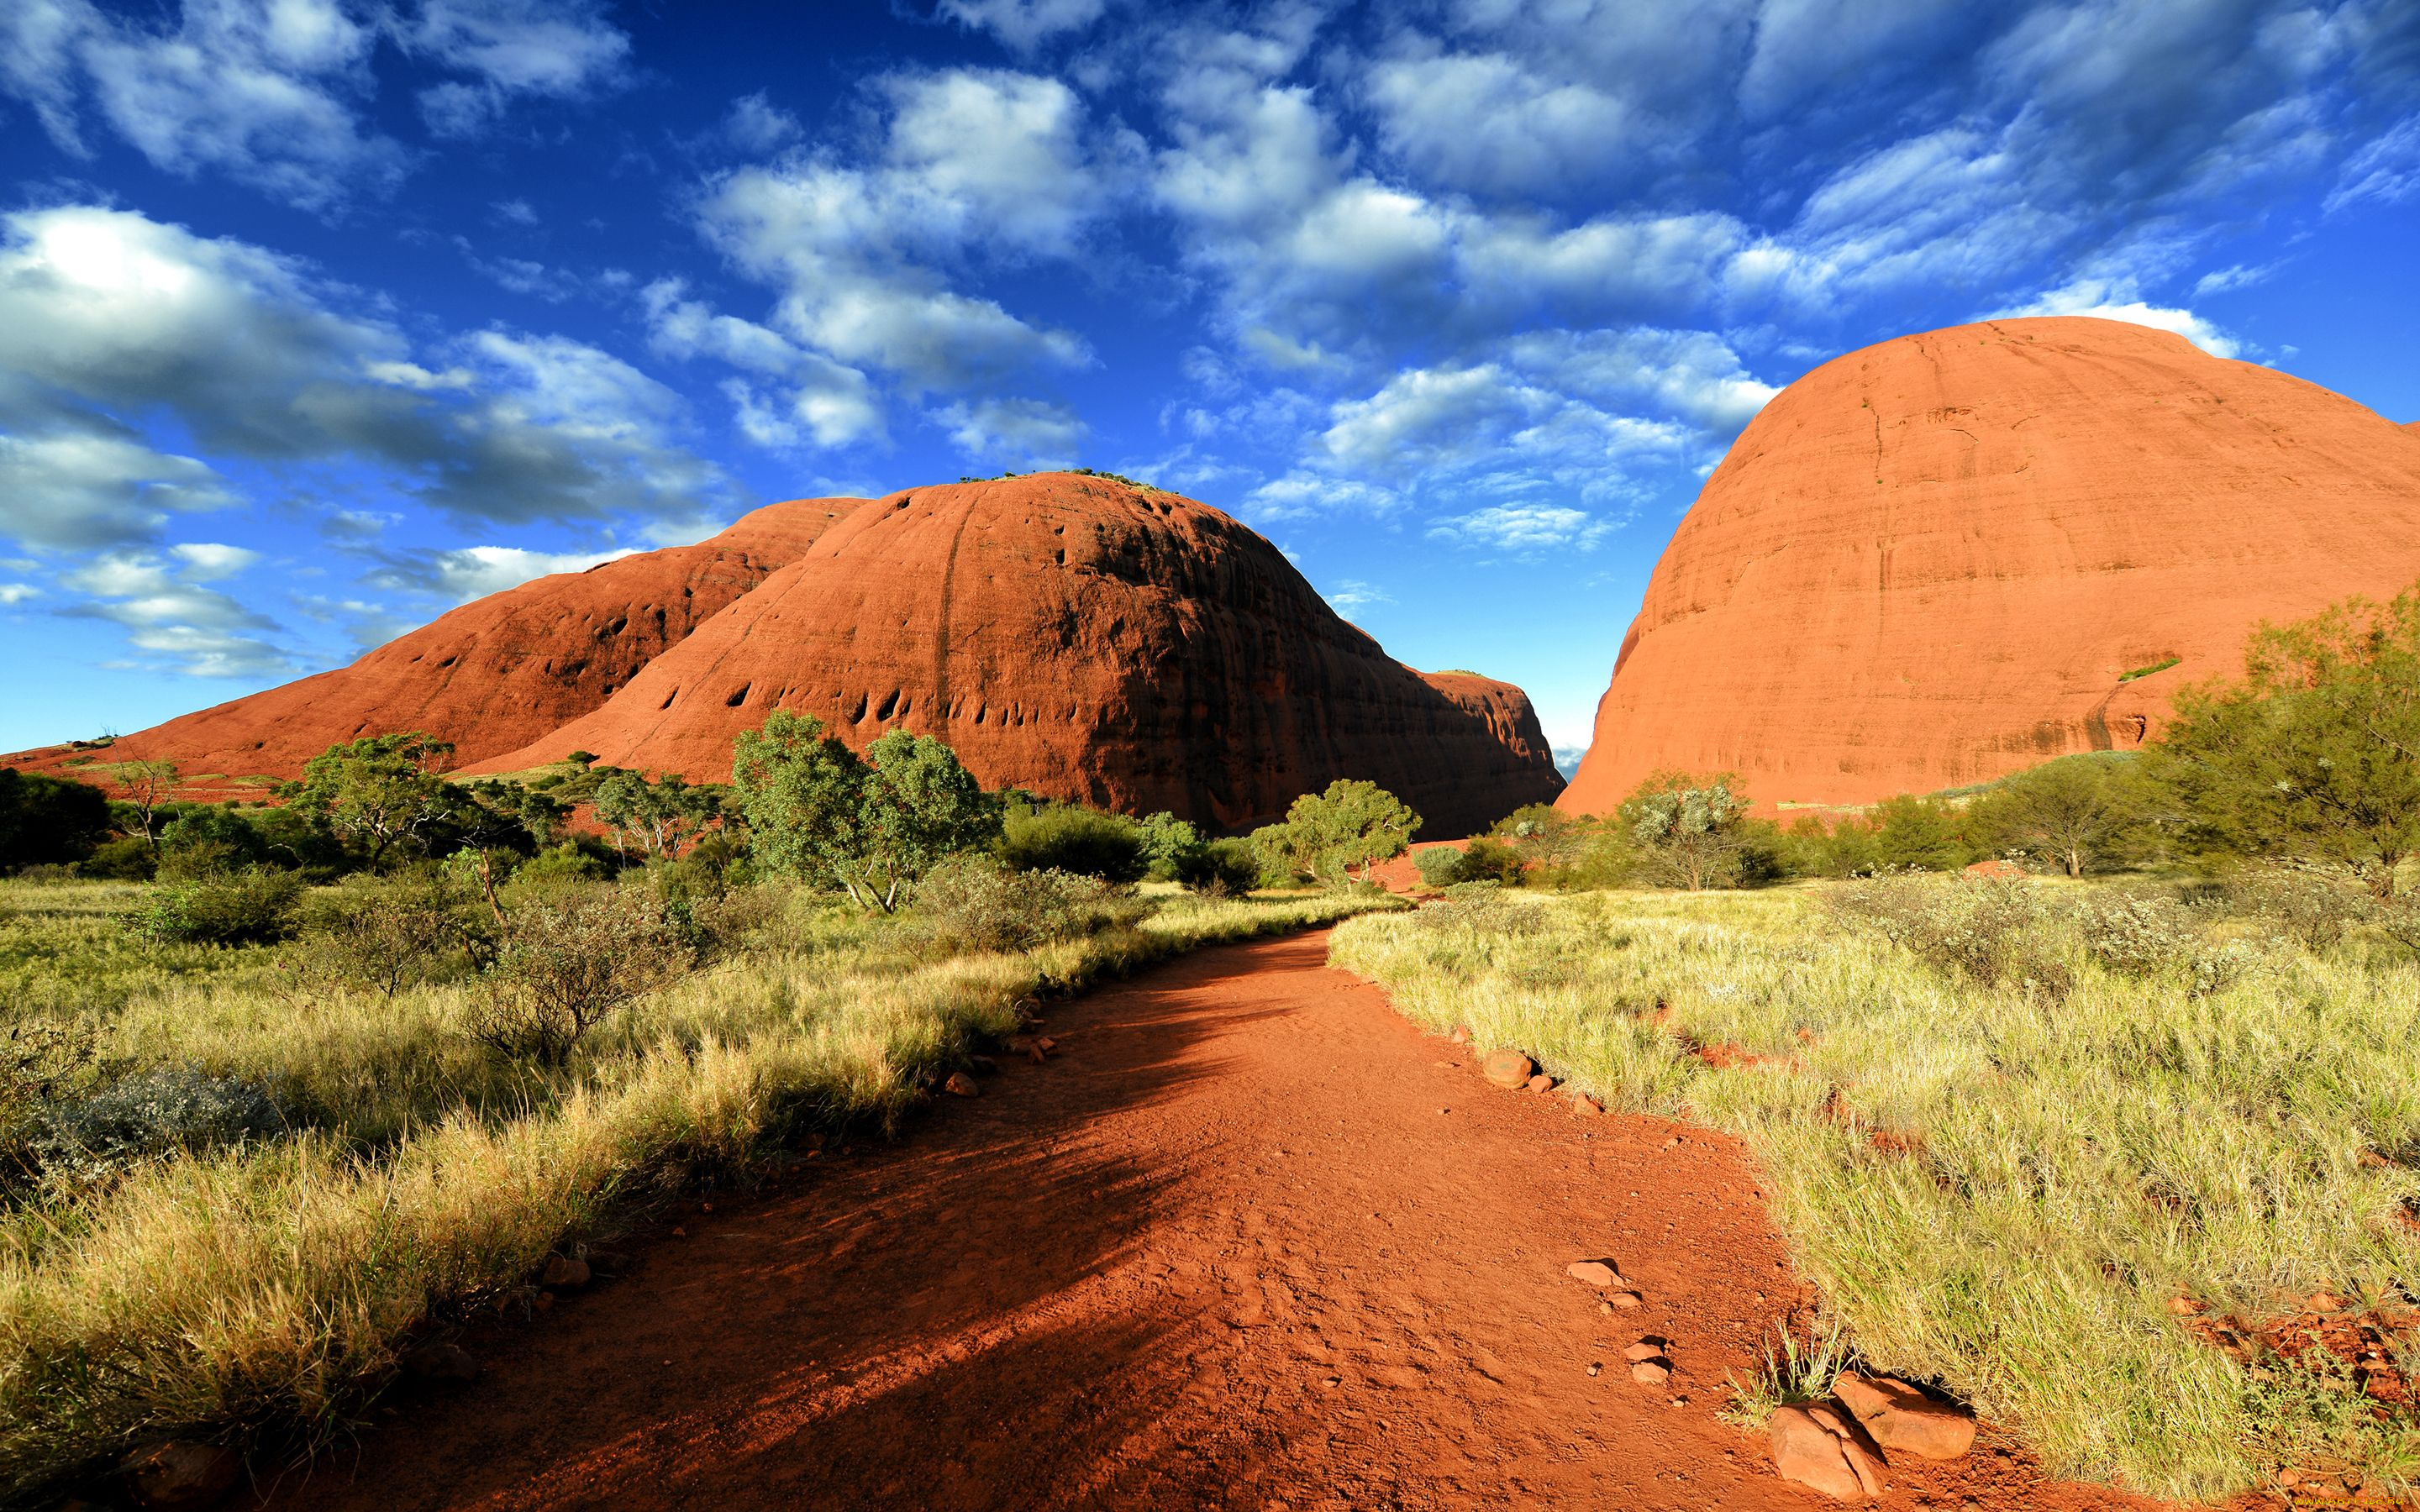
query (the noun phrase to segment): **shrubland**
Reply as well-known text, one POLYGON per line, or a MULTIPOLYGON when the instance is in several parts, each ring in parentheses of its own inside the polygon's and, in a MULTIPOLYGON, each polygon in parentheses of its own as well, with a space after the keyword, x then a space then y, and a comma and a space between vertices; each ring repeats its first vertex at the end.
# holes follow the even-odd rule
POLYGON ((803 1134, 889 1133, 931 1087, 1020 1026, 1036 1001, 1190 948, 1401 905, 1357 886, 1250 898, 1262 857, 1162 814, 1138 820, 982 791, 944 743, 894 732, 856 754, 808 721, 781 715, 742 741, 737 780, 727 790, 582 762, 510 783, 450 780, 442 747, 411 734, 335 747, 268 807, 178 803, 173 767, 130 764, 118 797, 26 778, 0 792, 28 872, 0 889, 0 1500, 18 1499, 139 1443, 180 1433, 307 1449, 343 1432, 416 1339, 520 1295, 548 1255, 610 1235, 662 1195, 699 1181, 740 1180, 803 1134), (114 845, 113 882, 72 875, 114 845))
POLYGON ((2258 1486, 2282 1468, 2341 1471, 2404 1492, 2420 1477, 2420 1414, 2364 1393, 2382 1365, 2312 1354, 2230 1356, 2186 1326, 2196 1316, 2272 1324, 2341 1299, 2357 1316, 2398 1319, 2401 1379, 2419 1376, 2420 1094, 2410 1057, 2420 1038, 2420 962, 2375 923, 2354 923, 2316 950, 2308 922, 2327 909, 2264 891, 1900 876, 1753 891, 1542 895, 1490 889, 1338 930, 1331 959, 1385 985, 1403 1012, 1436 1031, 1466 1025, 1479 1047, 1515 1046, 1609 1107, 1689 1119, 1739 1136, 1757 1164, 1774 1221, 1825 1299, 1831 1340, 1874 1367, 1938 1384, 2023 1437, 2053 1471, 2164 1494, 2211 1499, 2258 1486))

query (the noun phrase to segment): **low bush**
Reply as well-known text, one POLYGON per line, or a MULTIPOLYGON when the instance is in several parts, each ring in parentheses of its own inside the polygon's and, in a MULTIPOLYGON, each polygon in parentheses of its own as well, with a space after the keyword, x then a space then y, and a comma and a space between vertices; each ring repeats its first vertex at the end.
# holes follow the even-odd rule
POLYGON ((86 1187, 106 1180, 135 1164, 177 1153, 198 1153, 286 1133, 289 1120, 278 1101, 264 1085, 240 1078, 214 1076, 194 1069, 168 1069, 130 1075, 85 1098, 46 1104, 31 1118, 23 1144, 39 1177, 47 1183, 86 1187))
POLYGON ((2032 884, 2020 880, 1969 878, 1937 881, 1904 873, 1892 873, 1843 886, 1826 895, 1823 905, 1837 923, 1866 927, 1886 937, 1935 969, 1982 986, 2012 985, 2061 995, 2072 985, 2072 974, 2057 947, 2048 915, 2032 884))
POLYGON ((937 941, 956 950, 1016 951, 1083 937, 1118 925, 1134 923, 1151 911, 1151 903, 1125 894, 1099 878, 1052 870, 1018 873, 979 856, 966 856, 943 863, 919 883, 915 908, 937 941))
POLYGON ((552 890, 513 910, 504 943, 468 1011, 466 1027, 472 1037, 509 1058, 551 1068, 566 1064, 582 1037, 610 1012, 672 980, 690 962, 691 953, 658 895, 646 887, 602 885, 552 890))
POLYGON ((1463 853, 1449 845, 1439 845, 1415 853, 1415 866, 1422 885, 1435 888, 1443 889, 1463 881, 1463 853))
POLYGON ((103 842, 77 866, 79 874, 89 879, 116 881, 149 881, 155 876, 158 867, 158 858, 151 845, 140 836, 122 836, 103 842))
POLYGON ((1173 878, 1193 892, 1210 898, 1242 897, 1261 883, 1261 862, 1249 842, 1238 839, 1222 839, 1204 842, 1178 858, 1172 869, 1173 878))
POLYGON ((2270 865, 2248 868, 2226 881, 2224 897, 2231 911, 2257 920, 2313 953, 2324 953, 2339 945, 2350 930, 2376 913, 2369 893, 2350 882, 2310 869, 2270 865))
POLYGON ((498 942, 495 929, 483 905, 456 877, 438 868, 422 866, 387 879, 357 877, 305 910, 306 932, 321 957, 340 977, 390 997, 408 984, 458 979, 493 960, 498 942))
POLYGON ((255 867, 228 877, 162 885, 128 918, 130 929, 158 942, 232 946, 273 944, 292 935, 303 881, 290 871, 255 867))
POLYGON ((1144 830, 1135 823, 1120 816, 1070 805, 1050 805, 1032 809, 1013 810, 1005 816, 999 854, 1008 865, 1021 872, 1050 871, 1083 875, 1120 885, 1140 880, 1149 867, 1144 830))

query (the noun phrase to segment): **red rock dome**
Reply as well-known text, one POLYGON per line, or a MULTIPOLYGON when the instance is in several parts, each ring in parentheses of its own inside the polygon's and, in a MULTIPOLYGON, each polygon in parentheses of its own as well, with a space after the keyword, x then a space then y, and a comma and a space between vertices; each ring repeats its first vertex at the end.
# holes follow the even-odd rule
POLYGON ((367 654, 351 665, 185 716, 116 742, 102 760, 175 759, 187 774, 299 776, 303 764, 334 744, 360 735, 415 730, 456 744, 458 763, 469 763, 521 745, 600 705, 652 659, 802 552, 823 532, 863 501, 842 499, 796 501, 760 508, 706 542, 618 559, 581 573, 551 575, 470 603, 367 654))
POLYGON ((1060 473, 911 489, 868 504, 834 526, 796 560, 654 661, 601 708, 476 768, 495 772, 535 766, 582 748, 614 764, 727 780, 734 736, 781 708, 812 715, 854 747, 897 726, 946 739, 981 780, 1136 813, 1164 810, 1224 829, 1256 824, 1340 776, 1375 779, 1427 817, 1429 837, 1467 833, 1524 803, 1550 799, 1562 786, 1535 717, 1520 689, 1465 673, 1423 679, 1335 614, 1270 543, 1218 510, 1181 497, 1088 475, 1060 473))
POLYGON ((1682 522, 1655 570, 1598 709, 1593 743, 1561 806, 1605 812, 1657 768, 1738 772, 1760 805, 1852 805, 1986 780, 2069 751, 2134 747, 2158 727, 2178 687, 2240 670, 2243 640, 2258 621, 2300 618, 2354 592, 2385 596, 2420 579, 2420 437, 2349 399, 2272 369, 2209 356, 2178 335, 2097 318, 2055 317, 1986 322, 1897 339, 1833 361, 1789 386, 1746 428, 1682 522))

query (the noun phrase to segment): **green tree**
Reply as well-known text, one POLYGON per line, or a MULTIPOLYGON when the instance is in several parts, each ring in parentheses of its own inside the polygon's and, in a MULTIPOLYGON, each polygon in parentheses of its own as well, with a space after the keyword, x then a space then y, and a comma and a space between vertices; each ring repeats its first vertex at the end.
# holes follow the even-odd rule
POLYGON ((2092 753, 2063 758, 2009 776, 1973 800, 1967 811, 1967 828, 1981 850, 2026 856, 2057 866, 2072 878, 2128 859, 2141 852, 2149 827, 2149 804, 2133 758, 2092 753))
POLYGON ((1621 807, 1618 812, 1635 847, 1634 866, 1639 876, 1653 885, 1696 890, 1734 886, 1748 878, 1757 851, 1758 833, 1747 819, 1748 799, 1733 790, 1734 778, 1729 773, 1702 779, 1676 771, 1662 771, 1648 778, 1621 807))
POLYGON ((711 823, 720 814, 721 789, 712 785, 691 785, 677 772, 651 780, 644 772, 616 768, 608 770, 593 794, 596 817, 614 831, 617 851, 627 830, 650 857, 676 857, 683 844, 711 823))
POLYGON ((1587 835, 1583 823, 1549 803, 1535 803, 1522 807, 1497 822, 1490 831, 1490 836, 1517 847, 1523 857, 1549 868, 1566 866, 1577 856, 1587 835))
POLYGON ((2381 606, 2356 596, 2296 625, 2261 626, 2248 643, 2244 680, 2232 686, 2206 685, 2182 690, 2176 700, 2177 717, 2150 753, 2155 772, 2180 799, 2195 839, 2210 848, 2324 861, 2346 867, 2381 897, 2392 897, 2397 869, 2420 848, 2420 584, 2381 606))
POLYGON ((306 764, 302 779, 284 790, 298 810, 321 815, 341 839, 364 849, 372 867, 397 847, 428 856, 434 832, 459 810, 459 801, 441 774, 455 747, 415 732, 361 738, 334 746, 306 764))
POLYGON ((81 860, 91 855, 110 832, 110 815, 107 800, 99 789, 75 781, 52 779, 0 766, 0 872, 35 864, 62 864, 81 860))
POLYGON ((735 743, 734 789, 756 852, 768 869, 845 890, 864 907, 895 910, 903 889, 946 855, 992 844, 1001 835, 1000 810, 944 742, 894 730, 872 743, 863 759, 824 733, 817 718, 776 710, 759 732, 743 732, 735 743))
POLYGON ((1142 877, 1151 864, 1146 855, 1146 835, 1141 825, 1125 817, 1074 805, 1051 804, 1033 806, 1019 804, 1009 807, 1004 814, 1001 857, 1018 872, 1058 871, 1125 885, 1142 877))
POLYGON ((1391 794, 1367 780, 1339 779, 1319 795, 1303 795, 1293 802, 1284 820, 1253 832, 1252 842, 1257 852, 1299 875, 1309 875, 1332 885, 1352 879, 1352 867, 1359 865, 1365 876, 1372 864, 1402 854, 1422 824, 1421 818, 1391 794))

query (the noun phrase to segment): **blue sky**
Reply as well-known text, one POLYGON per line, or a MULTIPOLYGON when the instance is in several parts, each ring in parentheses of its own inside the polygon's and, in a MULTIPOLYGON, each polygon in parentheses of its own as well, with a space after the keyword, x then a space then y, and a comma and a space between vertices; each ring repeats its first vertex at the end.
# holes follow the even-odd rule
POLYGON ((2420 8, 2408 1, 2106 0, 1982 7, 1952 0, 1458 0, 1391 7, 958 0, 791 7, 551 0, 11 0, 0 20, 0 609, 16 651, 0 681, 0 749, 130 729, 333 665, 476 594, 615 552, 697 539, 758 502, 1068 464, 1122 471, 1231 510, 1284 548, 1328 600, 1415 666, 1474 668, 1528 687, 1558 747, 1577 748, 1652 563, 1708 470, 1769 394, 1830 356, 1893 335, 1995 314, 2101 312, 2180 330, 2213 351, 2278 365, 2409 422, 2420 409, 2420 8))

